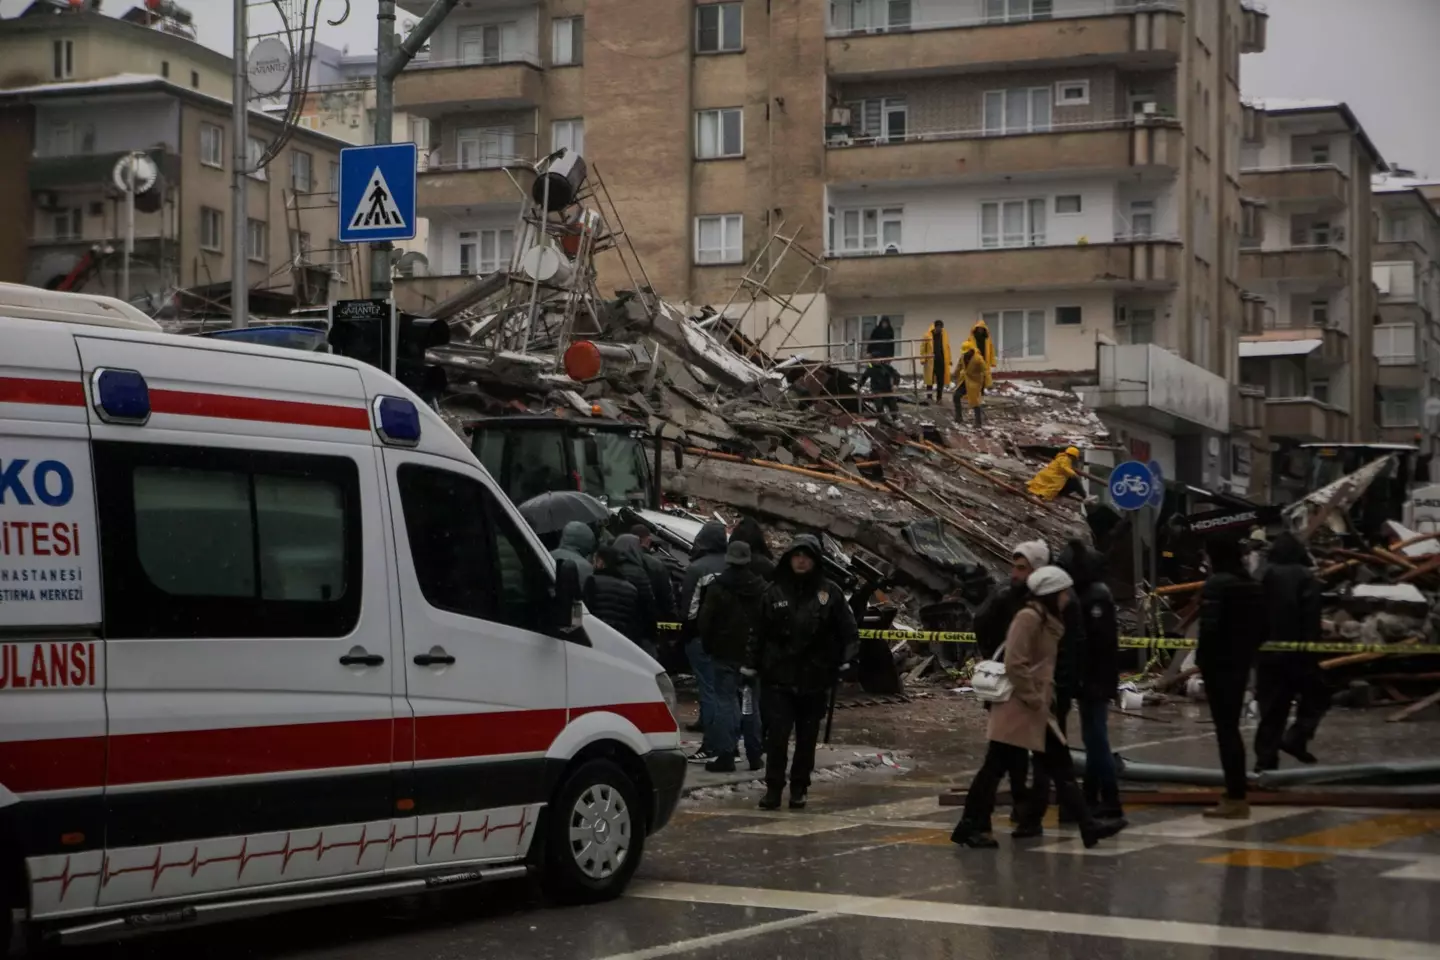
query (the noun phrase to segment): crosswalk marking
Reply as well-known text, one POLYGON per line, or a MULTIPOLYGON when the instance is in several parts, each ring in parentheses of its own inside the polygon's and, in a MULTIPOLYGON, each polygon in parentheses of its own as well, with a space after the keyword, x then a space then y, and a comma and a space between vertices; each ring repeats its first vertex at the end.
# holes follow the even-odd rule
POLYGON ((1244 849, 1232 851, 1200 860, 1201 864, 1281 869, 1291 869, 1332 860, 1328 855, 1286 851, 1244 849))
POLYGON ((1246 820, 1219 820, 1207 818, 1199 814, 1185 816, 1132 827, 1126 830, 1127 835, 1147 837, 1156 836, 1174 839, 1209 837, 1247 827, 1283 819, 1307 812, 1307 808, 1274 806, 1252 808, 1250 818, 1246 820))
POLYGON ((1343 824, 1287 839, 1284 843, 1302 846, 1347 849, 1370 849, 1401 840, 1422 836, 1440 830, 1440 813, 1397 813, 1343 824))
POLYGON ((799 816, 787 819, 778 819, 760 825, 737 828, 730 832, 751 835, 801 837, 855 828, 861 826, 860 822, 832 817, 816 816, 799 816))

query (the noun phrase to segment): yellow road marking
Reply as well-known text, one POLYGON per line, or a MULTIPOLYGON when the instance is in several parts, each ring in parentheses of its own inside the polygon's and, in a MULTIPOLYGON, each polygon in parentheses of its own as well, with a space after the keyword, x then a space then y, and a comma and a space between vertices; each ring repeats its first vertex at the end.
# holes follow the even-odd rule
POLYGON ((1261 850, 1237 850, 1217 856, 1203 859, 1199 863, 1244 867, 1253 867, 1283 869, 1290 869, 1331 860, 1328 856, 1317 854, 1261 850))
POLYGON ((1440 813, 1401 813, 1357 821, 1286 839, 1280 842, 1292 845, 1344 849, 1370 849, 1401 840, 1422 836, 1440 829, 1440 813))

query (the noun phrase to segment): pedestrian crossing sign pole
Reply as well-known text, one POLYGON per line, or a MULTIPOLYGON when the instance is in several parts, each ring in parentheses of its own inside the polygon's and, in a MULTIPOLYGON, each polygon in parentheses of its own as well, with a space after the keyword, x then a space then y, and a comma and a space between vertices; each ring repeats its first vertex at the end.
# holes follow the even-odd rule
POLYGON ((347 148, 340 151, 338 195, 339 227, 338 240, 345 243, 366 243, 413 239, 416 234, 416 195, 417 147, 413 142, 347 148))

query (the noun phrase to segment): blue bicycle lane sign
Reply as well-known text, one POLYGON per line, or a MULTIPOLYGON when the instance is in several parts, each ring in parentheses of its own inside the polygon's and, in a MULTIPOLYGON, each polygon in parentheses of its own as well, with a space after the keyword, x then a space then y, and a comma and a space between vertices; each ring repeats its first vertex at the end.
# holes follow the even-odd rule
POLYGON ((1132 511, 1142 508, 1150 499, 1154 483, 1154 478, 1147 465, 1136 461, 1127 461, 1115 467, 1108 480, 1109 491, 1114 505, 1121 510, 1132 511))

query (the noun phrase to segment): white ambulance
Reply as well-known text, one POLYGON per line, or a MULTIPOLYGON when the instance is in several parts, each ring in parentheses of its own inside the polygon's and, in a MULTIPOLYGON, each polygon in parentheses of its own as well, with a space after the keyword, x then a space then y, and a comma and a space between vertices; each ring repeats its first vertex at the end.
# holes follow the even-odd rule
POLYGON ((435 413, 382 371, 343 358, 166 335, 143 314, 116 300, 0 284, 0 898, 1 915, 61 943, 300 907, 538 874, 557 897, 588 901, 618 895, 634 873, 648 835, 670 819, 685 778, 671 684, 658 665, 627 639, 581 611, 574 566, 555 563, 464 444, 435 413))

